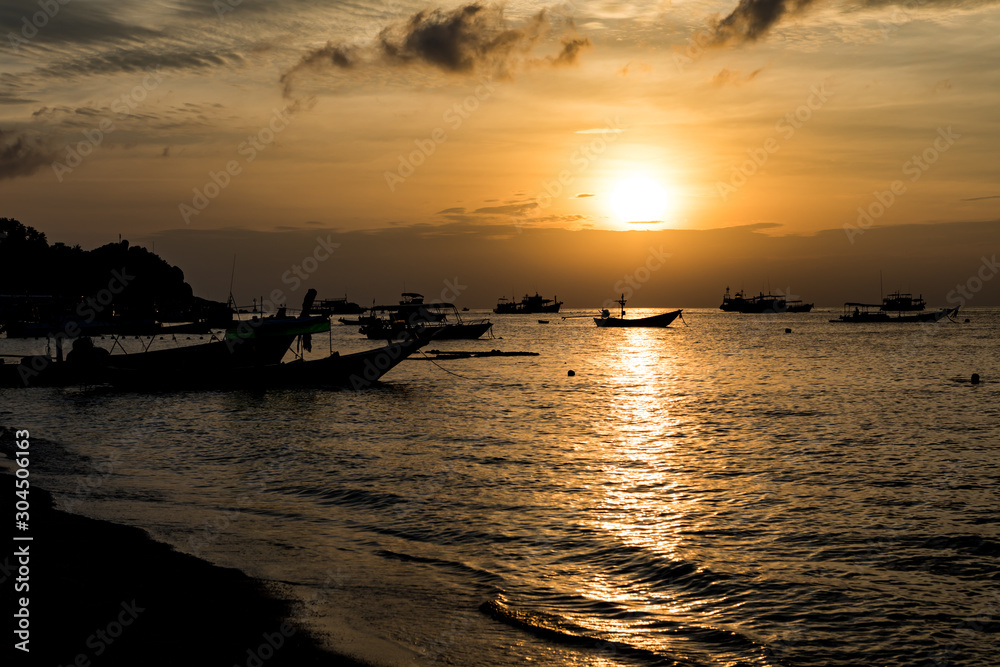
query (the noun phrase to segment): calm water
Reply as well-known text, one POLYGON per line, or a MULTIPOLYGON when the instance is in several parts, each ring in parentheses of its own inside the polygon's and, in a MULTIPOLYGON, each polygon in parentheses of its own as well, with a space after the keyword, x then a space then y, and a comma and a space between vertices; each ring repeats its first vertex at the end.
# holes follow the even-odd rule
MULTIPOLYGON (((509 665, 519 663, 583 665, 996 665, 1000 608, 1000 509, 1000 310, 968 310, 971 322, 930 325, 846 325, 829 323, 832 312, 764 317, 692 309, 667 330, 605 330, 584 319, 495 316, 497 341, 440 343, 440 348, 530 350, 542 356, 439 362, 407 361, 374 390, 140 395, 103 389, 3 391, 0 422, 60 444, 36 443, 35 472, 74 511, 144 527, 157 537, 211 561, 282 583, 299 598, 301 619, 330 635, 333 644, 388 665, 509 665), (976 387, 965 381, 975 371, 986 381, 976 387)), ((334 325, 333 346, 346 351, 370 346, 350 328, 334 325)), ((34 343, 0 341, 6 352, 34 343)))

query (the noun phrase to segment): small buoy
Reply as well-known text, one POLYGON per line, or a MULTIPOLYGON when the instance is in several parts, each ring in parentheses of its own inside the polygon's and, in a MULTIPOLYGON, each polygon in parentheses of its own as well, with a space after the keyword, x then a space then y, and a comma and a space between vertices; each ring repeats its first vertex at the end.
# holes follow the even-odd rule
POLYGON ((970 319, 968 318, 967 317, 964 321, 964 323, 970 323, 970 319))
POLYGON ((974 384, 979 384, 980 382, 980 378, 979 374, 975 373, 973 373, 971 377, 971 383, 974 384))
POLYGON ((786 334, 791 333, 792 333, 792 329, 790 328, 786 328, 785 331, 786 334))
POLYGON ((573 370, 569 370, 567 374, 570 378, 571 377, 575 376, 575 371, 573 370))

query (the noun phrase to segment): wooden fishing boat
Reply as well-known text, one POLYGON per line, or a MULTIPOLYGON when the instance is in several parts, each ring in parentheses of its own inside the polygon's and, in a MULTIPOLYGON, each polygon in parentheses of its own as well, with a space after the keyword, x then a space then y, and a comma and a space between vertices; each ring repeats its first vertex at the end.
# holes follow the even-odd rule
POLYGON ((297 359, 289 362, 252 366, 239 366, 228 368, 221 372, 206 374, 188 373, 181 369, 161 368, 154 372, 135 369, 108 368, 107 377, 113 385, 134 390, 213 389, 261 390, 283 388, 348 388, 357 389, 371 386, 377 382, 389 371, 430 341, 425 338, 414 338, 366 351, 344 355, 335 352, 324 358, 311 360, 297 359))
POLYGON ((459 321, 454 323, 418 323, 411 326, 406 321, 398 320, 379 319, 360 328, 359 332, 371 340, 404 340, 415 337, 432 338, 436 340, 477 340, 491 329, 492 323, 488 320, 482 320, 470 322, 459 321))
POLYGON ((944 308, 931 312, 921 312, 905 315, 901 313, 893 316, 883 310, 881 304, 869 304, 853 302, 844 303, 844 309, 842 314, 839 318, 830 320, 830 322, 863 323, 903 323, 936 322, 942 319, 955 317, 960 307, 944 308))
POLYGON ((123 372, 155 378, 158 374, 184 374, 193 380, 241 368, 254 368, 279 364, 297 337, 302 336, 307 343, 309 335, 330 331, 329 318, 308 315, 316 290, 310 290, 303 303, 302 315, 288 318, 282 308, 274 317, 254 318, 227 329, 222 338, 203 343, 114 355, 102 348, 95 347, 89 336, 74 339, 72 351, 62 360, 63 337, 56 337, 57 352, 55 360, 48 355, 32 355, 21 359, 19 364, 0 364, 0 386, 10 387, 94 385, 106 383, 111 375, 123 372))
POLYGON ((642 318, 626 319, 625 314, 625 305, 626 301, 623 293, 621 297, 617 302, 621 305, 620 313, 620 317, 612 317, 608 309, 602 310, 601 317, 597 317, 593 318, 595 323, 598 327, 668 327, 677 317, 681 316, 682 310, 678 310, 642 318))

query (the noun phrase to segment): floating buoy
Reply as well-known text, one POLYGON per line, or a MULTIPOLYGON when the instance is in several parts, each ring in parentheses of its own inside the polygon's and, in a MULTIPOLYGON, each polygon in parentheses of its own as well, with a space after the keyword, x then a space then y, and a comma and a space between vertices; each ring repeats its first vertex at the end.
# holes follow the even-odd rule
POLYGON ((785 331, 786 334, 792 333, 792 329, 790 328, 786 328, 785 331))
POLYGON ((975 373, 973 373, 971 377, 971 383, 974 384, 979 384, 980 382, 980 378, 979 374, 975 373))
POLYGON ((964 323, 970 323, 970 319, 968 318, 967 317, 964 321, 964 323))
POLYGON ((570 378, 571 377, 575 376, 575 371, 573 370, 569 370, 567 374, 570 378))

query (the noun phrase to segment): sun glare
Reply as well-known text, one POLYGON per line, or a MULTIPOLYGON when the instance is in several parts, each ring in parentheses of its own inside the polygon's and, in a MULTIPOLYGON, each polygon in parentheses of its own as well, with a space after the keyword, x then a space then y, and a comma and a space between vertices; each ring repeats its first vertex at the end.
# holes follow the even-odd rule
POLYGON ((613 191, 610 202, 612 212, 622 226, 632 229, 642 228, 635 223, 661 222, 665 220, 671 202, 669 192, 660 182, 646 175, 634 175, 620 180, 613 191))

